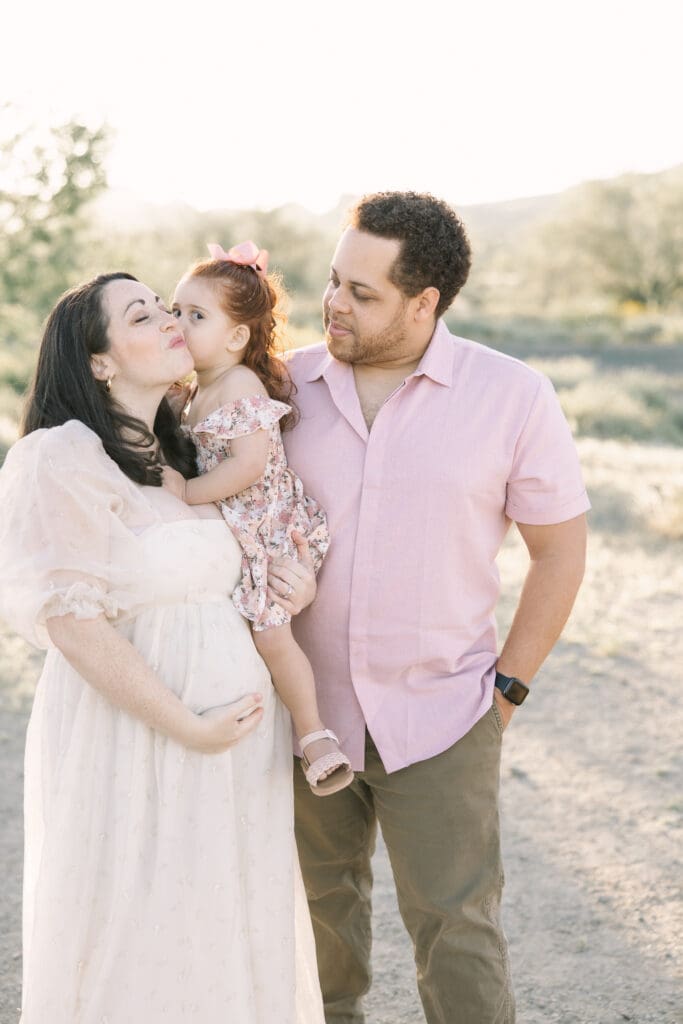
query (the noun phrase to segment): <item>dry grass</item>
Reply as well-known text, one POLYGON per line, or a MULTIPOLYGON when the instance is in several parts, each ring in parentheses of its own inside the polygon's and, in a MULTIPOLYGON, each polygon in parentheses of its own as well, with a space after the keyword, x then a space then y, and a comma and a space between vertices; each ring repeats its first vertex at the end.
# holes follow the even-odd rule
POLYGON ((679 482, 672 482, 666 481, 657 487, 657 499, 653 502, 647 522, 649 527, 663 537, 672 540, 683 540, 683 485, 679 482))

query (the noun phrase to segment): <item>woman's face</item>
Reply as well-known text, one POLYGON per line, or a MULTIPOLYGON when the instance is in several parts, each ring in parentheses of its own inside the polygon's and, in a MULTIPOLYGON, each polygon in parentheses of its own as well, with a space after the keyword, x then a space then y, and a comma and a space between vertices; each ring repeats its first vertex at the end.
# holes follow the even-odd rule
POLYGON ((147 390, 167 387, 193 370, 193 360, 177 321, 158 296, 142 283, 119 278, 105 285, 102 299, 104 312, 108 319, 107 335, 110 343, 108 351, 98 358, 106 363, 107 375, 113 377, 112 388, 113 393, 134 390, 147 390))

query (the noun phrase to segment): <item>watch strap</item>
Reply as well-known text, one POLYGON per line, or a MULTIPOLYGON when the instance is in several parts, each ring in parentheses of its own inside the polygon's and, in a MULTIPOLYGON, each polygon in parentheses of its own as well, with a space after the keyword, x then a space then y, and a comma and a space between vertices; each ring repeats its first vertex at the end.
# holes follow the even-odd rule
POLYGON ((529 692, 529 687, 519 679, 513 676, 508 676, 496 671, 495 681, 494 686, 500 690, 505 698, 515 705, 518 706, 523 703, 529 692))

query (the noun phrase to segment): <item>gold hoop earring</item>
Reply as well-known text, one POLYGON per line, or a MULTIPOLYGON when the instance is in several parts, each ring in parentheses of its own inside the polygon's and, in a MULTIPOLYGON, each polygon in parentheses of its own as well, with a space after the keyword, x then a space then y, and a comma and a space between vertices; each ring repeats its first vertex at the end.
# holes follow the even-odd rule
POLYGON ((106 384, 106 390, 111 393, 111 388, 113 377, 114 376, 111 376, 107 379, 106 384))

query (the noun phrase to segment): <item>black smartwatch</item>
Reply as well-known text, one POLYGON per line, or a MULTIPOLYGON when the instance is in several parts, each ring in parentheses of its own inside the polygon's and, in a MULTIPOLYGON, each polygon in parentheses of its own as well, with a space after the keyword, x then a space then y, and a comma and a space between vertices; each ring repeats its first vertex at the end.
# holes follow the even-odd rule
POLYGON ((511 677, 504 675, 500 672, 496 672, 495 681, 495 687, 501 691, 504 697, 514 705, 521 705, 526 698, 529 692, 529 687, 516 677, 511 677))

